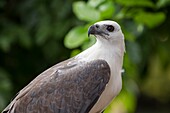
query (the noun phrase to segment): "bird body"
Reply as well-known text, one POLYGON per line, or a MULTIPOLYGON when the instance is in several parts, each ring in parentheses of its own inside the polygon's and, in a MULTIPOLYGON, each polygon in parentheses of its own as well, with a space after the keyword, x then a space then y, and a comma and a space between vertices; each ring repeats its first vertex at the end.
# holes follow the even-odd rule
MULTIPOLYGON (((97 59, 102 59, 106 61, 109 65, 111 70, 111 76, 109 81, 105 89, 97 102, 93 107, 89 113, 97 113, 103 111, 103 109, 107 107, 107 106, 116 95, 120 92, 122 85, 121 73, 123 61, 123 55, 125 51, 124 39, 123 32, 122 34, 120 29, 120 35, 117 36, 113 41, 109 41, 102 38, 103 37, 98 36, 97 39, 96 43, 91 47, 78 55, 76 58, 83 58, 80 60, 84 60, 88 62, 97 59)), ((103 21, 95 24, 99 25, 102 24, 102 25, 108 23, 106 24, 110 24, 114 23, 112 21, 103 21)), ((116 24, 117 26, 117 22, 113 24, 116 24)))
POLYGON ((35 112, 44 113, 42 112, 51 113, 99 113, 103 111, 108 105, 111 101, 120 91, 122 86, 121 73, 124 51, 125 53, 124 37, 120 27, 116 22, 112 21, 102 21, 96 23, 89 28, 88 34, 91 34, 95 36, 97 40, 95 44, 86 50, 76 56, 72 58, 55 65, 44 72, 35 78, 32 82, 22 89, 14 99, 6 108, 2 113, 31 113, 35 112))

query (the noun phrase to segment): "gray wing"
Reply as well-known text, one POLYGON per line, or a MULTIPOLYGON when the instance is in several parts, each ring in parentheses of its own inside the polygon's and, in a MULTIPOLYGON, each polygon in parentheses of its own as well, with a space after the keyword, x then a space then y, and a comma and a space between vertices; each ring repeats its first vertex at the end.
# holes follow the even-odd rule
POLYGON ((104 90, 106 85, 108 82, 110 78, 110 70, 109 66, 106 61, 102 60, 96 60, 86 63, 88 62, 78 63, 78 64, 73 60, 68 60, 68 61, 60 63, 59 64, 54 66, 41 74, 37 77, 29 84, 23 89, 19 92, 15 99, 8 105, 2 113, 88 113, 93 106, 97 101, 99 97, 104 90), (68 64, 71 61, 72 63, 68 65, 68 64))

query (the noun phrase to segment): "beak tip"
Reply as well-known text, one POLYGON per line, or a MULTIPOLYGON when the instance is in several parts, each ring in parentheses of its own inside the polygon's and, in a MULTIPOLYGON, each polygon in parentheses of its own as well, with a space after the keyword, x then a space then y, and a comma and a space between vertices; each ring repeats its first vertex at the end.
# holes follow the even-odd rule
POLYGON ((94 34, 94 26, 93 25, 89 27, 88 32, 88 36, 89 38, 91 34, 94 34))
POLYGON ((90 33, 91 34, 88 30, 88 37, 90 37, 90 33))

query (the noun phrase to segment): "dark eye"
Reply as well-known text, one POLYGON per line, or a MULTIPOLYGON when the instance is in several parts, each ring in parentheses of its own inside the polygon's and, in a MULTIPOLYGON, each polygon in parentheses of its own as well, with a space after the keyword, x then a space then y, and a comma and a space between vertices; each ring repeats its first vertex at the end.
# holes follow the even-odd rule
POLYGON ((106 29, 110 32, 113 32, 114 30, 114 26, 110 25, 108 25, 106 29))

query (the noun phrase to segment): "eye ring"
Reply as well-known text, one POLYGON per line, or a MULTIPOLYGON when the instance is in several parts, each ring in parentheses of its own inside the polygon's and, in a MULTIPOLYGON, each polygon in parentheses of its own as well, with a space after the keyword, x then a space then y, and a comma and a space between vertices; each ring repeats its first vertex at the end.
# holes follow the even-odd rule
POLYGON ((113 27, 115 26, 109 25, 108 25, 106 29, 110 32, 113 32, 115 28, 113 27))

